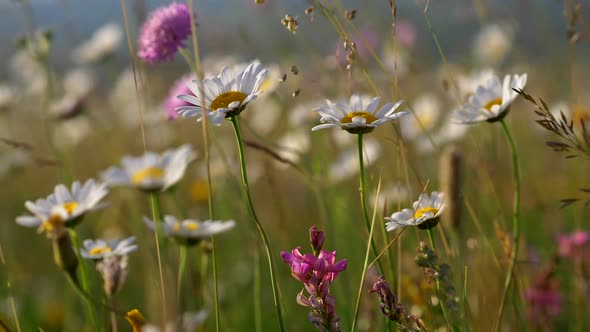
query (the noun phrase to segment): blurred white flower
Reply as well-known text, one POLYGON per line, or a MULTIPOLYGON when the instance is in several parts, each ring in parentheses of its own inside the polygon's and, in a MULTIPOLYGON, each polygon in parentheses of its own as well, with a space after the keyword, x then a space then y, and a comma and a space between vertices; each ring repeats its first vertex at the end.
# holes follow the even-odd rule
POLYGON ((434 227, 438 223, 438 219, 445 207, 445 195, 441 192, 434 191, 431 195, 424 193, 421 194, 418 200, 413 203, 413 208, 411 209, 406 208, 401 211, 393 213, 390 217, 384 218, 389 221, 386 224, 386 228, 388 232, 402 227, 411 226, 417 226, 421 229, 428 229, 434 227))
POLYGON ((443 124, 433 133, 429 136, 423 136, 416 140, 414 146, 419 153, 429 153, 440 149, 443 145, 455 142, 463 138, 470 128, 470 127, 463 124, 459 124, 454 121, 453 114, 456 110, 443 120, 443 124))
POLYGON ((90 120, 85 117, 77 117, 56 124, 56 129, 54 132, 54 140, 56 145, 62 148, 70 149, 76 146, 84 140, 90 134, 92 130, 92 126, 90 120))
MULTIPOLYGON (((381 190, 379 194, 379 202, 377 206, 377 209, 394 205, 398 202, 405 201, 408 197, 408 192, 407 188, 399 183, 390 185, 381 190)), ((369 208, 372 209, 375 205, 377 198, 377 193, 375 192, 370 195, 370 203, 369 208)), ((378 210, 378 212, 382 210, 378 210)))
POLYGON ((11 86, 7 84, 0 84, 0 109, 7 107, 14 103, 14 99, 16 98, 16 93, 15 89, 11 86))
POLYGON ((473 50, 475 56, 481 63, 489 65, 497 65, 501 63, 511 51, 514 37, 514 34, 511 28, 507 26, 498 24, 489 24, 482 29, 476 36, 474 41, 473 50))
POLYGON ((118 48, 123 38, 123 31, 118 23, 112 22, 104 25, 94 32, 92 37, 76 48, 73 52, 72 56, 74 61, 81 64, 99 62, 115 52, 118 48))
POLYGON ((101 260, 108 256, 124 256, 135 251, 139 248, 134 242, 136 237, 132 236, 122 240, 113 240, 108 242, 102 239, 95 239, 97 240, 87 239, 83 241, 83 246, 81 249, 81 256, 88 259, 97 260, 101 260))
POLYGON ((193 245, 203 239, 207 239, 213 236, 230 230, 235 227, 235 221, 231 220, 227 221, 211 220, 202 221, 189 219, 183 220, 179 220, 175 217, 171 215, 165 215, 162 223, 157 224, 149 218, 145 217, 143 219, 147 227, 155 232, 156 226, 163 231, 164 235, 169 236, 174 238, 182 244, 193 245))
POLYGON ((31 161, 31 155, 29 152, 22 149, 12 149, 4 151, 0 154, 0 179, 7 175, 9 175, 12 170, 17 169, 26 165, 31 161))
POLYGON ((410 50, 405 47, 400 43, 396 43, 394 47, 394 42, 386 43, 383 49, 382 54, 383 63, 392 74, 397 75, 398 78, 402 78, 407 75, 410 71, 410 62, 411 64, 410 50))
MULTIPOLYGON (((306 130, 299 129, 288 133, 281 137, 278 141, 278 145, 281 149, 277 152, 279 156, 290 161, 294 163, 298 163, 302 155, 309 151, 311 143, 309 132, 306 130)), ((277 165, 281 167, 286 166, 286 164, 277 162, 277 165)))
POLYGON ((262 136, 270 134, 277 126, 282 114, 280 104, 276 99, 270 98, 261 98, 256 104, 255 106, 251 107, 249 111, 243 115, 249 126, 257 135, 262 136))
POLYGON ((17 82, 22 91, 29 94, 38 94, 44 91, 46 80, 44 76, 43 69, 39 63, 30 57, 30 55, 23 51, 19 51, 9 61, 10 73, 13 81, 17 82))
POLYGON ((466 101, 469 97, 473 95, 479 86, 483 86, 491 79, 495 76, 494 71, 491 69, 474 70, 468 74, 460 74, 456 76, 457 87, 459 91, 460 95, 461 101, 466 101))
MULTIPOLYGON (((356 148, 351 147, 342 153, 335 162, 333 162, 329 169, 328 177, 332 183, 340 182, 358 174, 359 170, 359 165, 358 152, 356 148)), ((370 138, 366 138, 363 143, 364 161, 365 168, 367 168, 374 164, 381 154, 381 148, 378 142, 374 139, 370 138)))
POLYGON ((72 70, 67 73, 64 77, 63 83, 65 95, 79 97, 84 97, 89 94, 95 85, 95 78, 93 72, 88 68, 81 67, 72 70))
POLYGON ((411 109, 413 113, 400 119, 400 123, 401 133, 404 138, 408 140, 412 140, 430 131, 435 127, 440 116, 441 105, 437 97, 432 94, 424 94, 415 99, 411 109))
POLYGON ((204 322, 208 316, 208 312, 204 310, 193 312, 187 312, 183 313, 178 322, 171 321, 167 323, 164 331, 159 326, 151 324, 147 324, 142 327, 141 332, 191 332, 195 331, 204 322))

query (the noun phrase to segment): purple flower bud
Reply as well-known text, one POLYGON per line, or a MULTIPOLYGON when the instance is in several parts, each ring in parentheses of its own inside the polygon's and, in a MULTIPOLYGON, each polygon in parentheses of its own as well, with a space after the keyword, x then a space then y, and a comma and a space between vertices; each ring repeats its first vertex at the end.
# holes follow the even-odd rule
POLYGON ((312 226, 309 231, 310 235, 310 241, 314 254, 317 256, 323 247, 323 246, 325 239, 325 235, 323 231, 319 231, 316 226, 312 226))

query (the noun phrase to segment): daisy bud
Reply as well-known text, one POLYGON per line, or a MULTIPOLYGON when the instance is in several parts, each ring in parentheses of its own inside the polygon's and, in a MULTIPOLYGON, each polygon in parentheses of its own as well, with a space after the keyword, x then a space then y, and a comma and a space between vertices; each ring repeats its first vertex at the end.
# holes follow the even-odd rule
POLYGON ((125 281, 128 270, 128 256, 117 256, 113 255, 111 256, 107 256, 101 261, 97 263, 96 267, 102 277, 104 282, 103 287, 106 295, 110 297, 119 290, 120 290, 125 281))
POLYGON ((52 239, 52 244, 54 255, 54 260, 57 266, 61 269, 69 274, 75 278, 76 276, 76 271, 78 264, 78 260, 76 254, 73 249, 71 238, 67 232, 63 232, 60 236, 52 239))

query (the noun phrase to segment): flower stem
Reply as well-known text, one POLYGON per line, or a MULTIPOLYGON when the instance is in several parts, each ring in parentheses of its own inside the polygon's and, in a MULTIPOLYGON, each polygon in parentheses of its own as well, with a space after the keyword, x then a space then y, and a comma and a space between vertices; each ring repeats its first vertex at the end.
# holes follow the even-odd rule
POLYGON ((502 126, 505 136, 511 150, 514 184, 513 218, 513 241, 509 266, 507 271, 499 309, 494 328, 494 331, 498 331, 501 324, 504 309, 507 296, 512 280, 518 254, 520 234, 520 220, 519 216, 520 200, 520 173, 518 156, 516 146, 509 130, 503 118, 500 122, 502 126))
POLYGON ((182 308, 181 296, 182 294, 182 283, 183 281, 186 268, 187 258, 187 247, 184 245, 180 245, 179 248, 179 260, 177 280, 177 300, 181 308, 182 308))
MULTIPOLYGON (((451 332, 452 332, 454 331, 454 327, 451 323, 448 315, 446 307, 445 300, 441 295, 440 288, 440 284, 438 276, 435 277, 435 278, 437 294, 442 312, 444 317, 451 332)), ((431 228, 427 230, 431 245, 432 249, 436 252, 436 246, 433 233, 431 228)))
MULTIPOLYGON (((359 160, 360 182, 360 188, 359 188, 361 204, 364 218, 368 233, 372 232, 371 231, 371 224, 370 220, 366 206, 365 197, 366 186, 365 181, 365 171, 364 167, 363 146, 363 134, 358 134, 358 156, 359 160)), ((371 247, 374 257, 378 257, 378 252, 374 241, 371 235, 369 239, 371 247)), ((378 259, 377 264, 382 275, 384 270, 380 261, 378 259)))
POLYGON ((259 234, 264 244, 268 262, 275 306, 279 323, 280 330, 285 332, 282 315, 282 311, 277 282, 274 271, 274 265, 271 252, 270 242, 264 229, 256 214, 251 197, 248 181, 246 167, 246 163, 244 155, 244 148, 239 126, 238 116, 232 116, 231 119, 238 147, 241 170, 242 182, 242 195, 247 204, 247 207, 251 217, 255 224, 259 234))
MULTIPOLYGON (((73 229, 68 229, 69 234, 72 240, 73 247, 77 257, 78 257, 80 269, 81 283, 82 290, 87 293, 89 288, 88 274, 85 262, 82 258, 80 252, 80 243, 76 231, 73 229)), ((83 296, 82 297, 85 303, 87 312, 90 319, 91 324, 95 331, 99 331, 98 321, 96 315, 96 311, 95 311, 91 302, 87 297, 83 296)))
POLYGON ((165 325, 168 317, 166 296, 165 289, 161 256, 160 239, 160 231, 162 223, 163 223, 162 218, 160 207, 159 197, 157 192, 150 192, 150 202, 152 210, 152 217, 155 223, 155 238, 158 266, 160 282, 160 288, 162 301, 163 313, 163 324, 165 325))

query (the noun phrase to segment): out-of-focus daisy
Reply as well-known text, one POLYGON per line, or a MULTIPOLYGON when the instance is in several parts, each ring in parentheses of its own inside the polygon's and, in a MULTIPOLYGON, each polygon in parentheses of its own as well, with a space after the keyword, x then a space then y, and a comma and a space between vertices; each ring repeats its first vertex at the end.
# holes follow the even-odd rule
POLYGON ((71 191, 65 186, 61 184, 56 186, 53 194, 44 199, 38 199, 34 202, 28 200, 25 204, 26 208, 34 214, 32 215, 21 216, 17 217, 16 222, 21 225, 27 227, 38 227, 40 232, 45 232, 48 237, 58 237, 63 233, 64 227, 73 227, 79 222, 85 214, 105 207, 105 204, 100 204, 100 201, 107 195, 108 191, 106 184, 100 184, 91 179, 82 184, 76 180, 72 185, 71 191))
POLYGON ((401 78, 405 76, 410 73, 411 65, 411 58, 410 49, 398 43, 389 42, 384 45, 382 52, 382 56, 383 62, 389 72, 401 78))
POLYGON ((166 116, 168 120, 172 120, 178 117, 177 108, 181 106, 190 106, 191 104, 176 97, 181 94, 188 94, 192 91, 188 88, 188 83, 197 78, 194 74, 187 74, 175 81, 170 89, 167 97, 164 103, 164 107, 166 112, 166 116))
POLYGON ((187 165, 196 158, 196 154, 190 145, 186 144, 175 149, 171 149, 166 151, 162 154, 151 152, 147 152, 143 155, 138 157, 126 156, 122 157, 122 168, 112 166, 100 175, 110 186, 130 186, 145 191, 163 191, 175 184, 181 179, 185 172, 187 165))
POLYGON ((93 240, 89 239, 85 240, 81 249, 81 255, 85 258, 95 260, 101 260, 108 256, 114 255, 115 256, 123 256, 135 251, 139 248, 135 242, 135 237, 132 236, 122 240, 113 240, 108 242, 102 239, 93 240))
MULTIPOLYGON (((164 235, 175 238, 180 244, 193 245, 199 242, 203 239, 207 239, 213 236, 227 231, 235 227, 235 221, 231 220, 227 221, 211 220, 201 221, 189 219, 183 220, 179 220, 175 217, 170 215, 164 215, 164 223, 162 224, 162 228, 164 235)), ((144 217, 144 222, 151 230, 155 230, 156 224, 148 218, 144 217)))
POLYGON ((81 97, 88 95, 95 85, 95 76, 91 70, 87 68, 77 68, 70 71, 65 75, 63 84, 66 95, 81 97))
POLYGON ((512 48, 513 38, 513 32, 509 27, 498 24, 491 24, 486 26, 479 32, 475 38, 473 49, 474 54, 481 63, 495 65, 501 63, 506 57, 512 48))
POLYGON ((430 195, 426 193, 422 193, 417 201, 413 202, 413 209, 406 208, 401 211, 394 213, 389 217, 384 218, 387 220, 386 227, 387 231, 392 231, 398 228, 408 226, 416 226, 421 229, 429 229, 436 226, 438 223, 440 214, 442 213, 445 207, 444 197, 444 193, 435 191, 430 195))
POLYGON ((446 144, 449 144, 458 141, 464 137, 470 127, 455 122, 451 113, 451 116, 447 116, 443 121, 442 125, 433 133, 429 137, 423 136, 416 140, 414 146, 419 153, 429 153, 439 149, 446 144))
MULTIPOLYGON (((358 152, 354 148, 349 148, 342 153, 335 162, 332 163, 329 169, 328 179, 332 182, 339 182, 349 178, 359 173, 359 165, 358 152)), ((375 140, 369 138, 364 141, 363 153, 365 158, 364 165, 367 168, 374 164, 381 154, 381 149, 379 143, 375 140)))
MULTIPOLYGON (((277 152, 279 156, 290 161, 290 162, 297 163, 300 159, 302 154, 306 153, 309 149, 311 144, 309 132, 305 130, 298 130, 287 133, 278 140, 278 146, 280 146, 280 151, 277 152)), ((285 165, 284 163, 280 163, 281 167, 285 165)))
POLYGON ((111 23, 106 24, 95 31, 92 37, 76 48, 73 52, 73 58, 76 63, 93 63, 98 62, 106 58, 116 52, 123 38, 123 31, 118 23, 111 22, 111 23))
POLYGON ((383 105, 380 109, 378 108, 381 98, 377 97, 373 98, 368 104, 364 104, 360 95, 352 95, 349 104, 334 103, 329 100, 326 101, 327 105, 313 110, 321 114, 321 121, 323 124, 313 127, 312 131, 329 128, 340 128, 352 134, 360 134, 369 133, 381 124, 394 120, 408 113, 406 112, 395 112, 403 101, 399 101, 395 104, 390 103, 383 105))
POLYGON ((402 135, 405 139, 412 140, 424 133, 428 132, 434 128, 439 118, 441 106, 437 97, 431 94, 426 94, 417 98, 413 104, 413 114, 400 119, 400 126, 402 135))
POLYGON ((484 121, 493 122, 501 120, 507 113, 509 107, 519 95, 512 89, 523 89, 527 80, 527 74, 522 75, 506 75, 502 84, 498 77, 494 77, 487 82, 486 85, 478 87, 474 95, 470 97, 467 103, 459 110, 454 113, 456 122, 466 124, 480 122, 484 121))
POLYGON ((283 115, 281 108, 281 104, 276 98, 260 98, 256 103, 256 107, 251 108, 244 116, 249 128, 250 128, 260 136, 268 135, 277 128, 283 115))
POLYGON ((244 110, 248 103, 256 98, 261 92, 259 88, 265 80, 268 72, 259 62, 252 62, 245 70, 235 74, 232 69, 228 67, 224 67, 219 75, 215 77, 204 79, 202 83, 197 80, 193 81, 188 84, 192 94, 182 94, 177 97, 195 106, 182 106, 177 108, 178 113, 184 117, 193 117, 198 116, 200 121, 204 108, 207 117, 210 118, 215 125, 221 125, 223 119, 237 115, 244 110))
POLYGON ((30 152, 23 149, 11 149, 9 150, 4 150, 0 152, 0 178, 9 175, 11 171, 21 168, 28 164, 32 160, 30 152))
POLYGON ((16 95, 15 91, 10 85, 6 84, 1 84, 0 82, 0 109, 4 108, 10 105, 14 100, 16 95))
MULTIPOLYGON (((91 122, 88 118, 84 117, 77 117, 64 122, 62 122, 56 125, 56 129, 54 135, 54 140, 56 145, 63 148, 72 148, 76 146, 82 142, 90 134, 92 130, 92 126, 91 122)), ((81 107, 84 105, 83 104, 77 105, 81 107)))
MULTIPOLYGON (((467 100, 470 96, 474 95, 478 87, 486 84, 487 82, 495 77, 494 70, 487 68, 485 69, 473 71, 467 74, 461 73, 455 75, 456 81, 456 85, 462 102, 467 100)), ((448 74, 445 71, 444 75, 446 78, 448 74)), ((450 88, 451 94, 453 93, 452 88, 450 88)))
POLYGON ((380 192, 378 198, 376 192, 371 194, 370 199, 371 209, 375 204, 377 199, 379 199, 378 208, 390 205, 398 202, 405 201, 408 197, 408 192, 407 188, 399 183, 392 185, 385 188, 380 192))
POLYGON ((139 42, 139 57, 145 61, 151 63, 168 60, 172 60, 179 49, 185 47, 185 41, 191 33, 190 11, 187 5, 183 3, 173 3, 159 8, 152 12, 142 27, 139 42))
POLYGON ((166 325, 164 330, 161 329, 161 327, 153 324, 146 324, 141 327, 141 332, 184 332, 195 331, 198 327, 202 325, 208 316, 208 312, 204 310, 193 312, 187 312, 183 313, 181 317, 179 317, 177 321, 169 321, 166 325))

